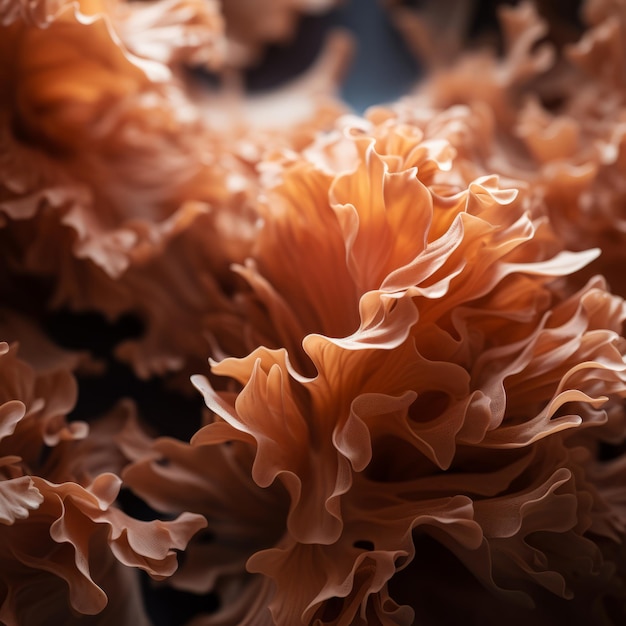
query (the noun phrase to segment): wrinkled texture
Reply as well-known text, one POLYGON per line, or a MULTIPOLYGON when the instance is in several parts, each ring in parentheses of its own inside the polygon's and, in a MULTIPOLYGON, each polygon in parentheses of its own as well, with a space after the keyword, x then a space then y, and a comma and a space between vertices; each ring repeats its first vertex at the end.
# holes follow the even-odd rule
POLYGON ((427 35, 426 24, 441 23, 433 2, 429 14, 420 16, 406 9, 397 9, 398 22, 422 58, 446 59, 442 64, 432 64, 432 74, 409 98, 397 105, 401 116, 423 108, 440 111, 456 106, 470 107, 465 115, 473 126, 482 125, 481 133, 463 134, 459 139, 464 150, 471 150, 474 164, 485 171, 514 177, 528 182, 535 194, 544 200, 544 210, 567 247, 580 250, 592 247, 600 247, 604 255, 580 277, 588 277, 597 272, 605 273, 613 290, 626 296, 626 286, 619 268, 624 259, 624 123, 626 111, 626 75, 624 71, 626 7, 622 0, 589 0, 582 5, 581 16, 587 29, 578 32, 542 3, 521 2, 517 7, 500 7, 504 54, 500 57, 489 47, 461 54, 462 34, 453 24, 447 24, 446 36, 436 27, 427 35), (455 34, 456 45, 447 44, 455 34), (453 52, 447 56, 440 54, 445 49, 453 52))
POLYGON ((3 336, 27 336, 26 353, 32 355, 32 364, 20 359, 18 344, 0 343, 0 562, 0 620, 8 625, 28 622, 45 614, 61 623, 74 623, 69 607, 78 614, 95 615, 106 610, 101 620, 148 624, 138 596, 138 582, 128 567, 141 568, 158 580, 171 575, 176 569, 175 549, 182 549, 194 533, 205 524, 202 518, 187 513, 170 522, 141 522, 130 517, 113 505, 122 482, 112 470, 121 471, 122 464, 116 467, 108 453, 102 467, 97 460, 97 450, 106 446, 106 433, 96 427, 90 435, 85 422, 67 422, 65 417, 76 401, 76 382, 70 371, 77 363, 77 357, 62 351, 48 343, 32 328, 5 315, 1 328, 3 336), (120 580, 125 580, 134 593, 120 593, 120 580), (109 603, 107 591, 117 596, 109 603))
POLYGON ((335 95, 352 47, 346 33, 330 33, 314 65, 290 83, 272 92, 246 95, 243 69, 259 61, 266 45, 289 40, 300 15, 329 9, 329 0, 226 1, 0 0, 0 60, 0 89, 7 95, 0 107, 0 622, 8 624, 148 624, 143 595, 159 617, 160 590, 140 585, 137 568, 178 593, 201 595, 205 613, 183 594, 171 619, 195 626, 348 626, 473 623, 622 625, 626 612, 626 354, 623 262, 624 40, 626 9, 623 0, 587 0, 579 23, 559 19, 552 1, 501 9, 502 46, 464 51, 473 2, 421 3, 419 12, 398 1, 387 5, 409 44, 429 66, 429 75, 406 99, 351 116, 335 95), (54 334, 77 351, 51 344, 54 334))
POLYGON ((419 562, 414 543, 424 535, 441 545, 506 606, 536 607, 546 594, 558 604, 572 600, 593 621, 607 596, 623 597, 623 582, 608 586, 626 521, 608 501, 608 491, 593 486, 598 444, 623 442, 626 366, 621 332, 626 306, 598 276, 576 292, 563 281, 597 257, 598 251, 567 252, 526 184, 477 174, 452 142, 456 138, 443 114, 422 125, 399 120, 394 110, 376 109, 367 119, 347 118, 300 153, 282 150, 262 164, 266 191, 258 209, 263 221, 251 259, 235 269, 253 288, 242 298, 252 351, 247 356, 211 361, 212 374, 231 381, 227 391, 219 391, 204 377, 192 378, 214 415, 187 445, 159 439, 123 473, 127 483, 155 508, 173 513, 189 509, 206 514, 211 532, 204 545, 192 545, 178 586, 220 595, 223 609, 198 624, 252 623, 252 611, 267 601, 273 624, 412 624, 429 615, 418 594, 396 603, 392 590, 402 584, 403 570, 427 571, 430 561, 419 562), (222 552, 230 542, 224 533, 245 520, 225 502, 237 484, 236 506, 245 506, 246 541, 234 553, 222 552), (233 576, 245 599, 225 608, 233 576), (249 457, 244 467, 225 460, 247 448, 249 457), (174 489, 186 483, 205 495, 184 497, 174 489), (598 538, 613 547, 601 551, 598 538), (268 529, 260 536, 251 528, 268 529))
MULTIPOLYGON (((310 142, 317 130, 328 127, 345 108, 332 96, 349 54, 350 43, 342 36, 331 37, 317 64, 283 91, 247 103, 235 88, 211 92, 189 78, 188 67, 194 64, 221 68, 223 20, 214 3, 161 1, 146 3, 104 2, 69 3, 54 10, 46 3, 29 4, 9 19, 0 44, 0 57, 15 59, 0 70, 0 87, 10 95, 0 110, 0 264, 19 274, 25 272, 52 281, 51 307, 99 311, 112 320, 127 312, 139 316, 146 327, 143 337, 119 349, 118 357, 131 363, 140 377, 201 370, 211 343, 197 338, 205 333, 205 319, 232 314, 226 295, 234 289, 229 264, 245 260, 255 235, 257 217, 252 200, 258 189, 256 165, 269 145, 300 147, 310 142), (46 13, 45 21, 26 19, 25 9, 46 13), (276 106, 288 96, 291 104, 276 106)), ((242 346, 232 345, 230 351, 244 353, 242 346)))

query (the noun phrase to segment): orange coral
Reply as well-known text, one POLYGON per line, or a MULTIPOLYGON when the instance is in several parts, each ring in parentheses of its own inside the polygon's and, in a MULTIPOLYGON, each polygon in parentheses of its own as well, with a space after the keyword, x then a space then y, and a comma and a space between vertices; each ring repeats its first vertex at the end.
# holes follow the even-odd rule
MULTIPOLYGON (((69 606, 78 614, 93 615, 104 611, 108 601, 104 588, 119 596, 118 577, 138 593, 137 581, 122 566, 141 568, 157 579, 169 576, 176 570, 175 548, 180 550, 205 522, 197 516, 186 514, 171 522, 139 522, 113 506, 122 482, 114 473, 97 471, 97 462, 87 456, 94 451, 95 440, 87 435, 88 425, 80 422, 66 422, 65 416, 75 402, 76 384, 68 368, 74 359, 45 343, 39 342, 35 368, 19 358, 17 344, 0 343, 0 472, 0 560, 3 564, 0 579, 0 620, 9 625, 40 618, 46 612, 50 618, 69 623, 73 618, 69 606)), ((106 618, 129 623, 134 619, 147 623, 140 601, 132 596, 113 598, 106 618)), ((29 337, 33 349, 36 332, 22 326, 21 331, 29 337)))
MULTIPOLYGON (((620 292, 610 261, 623 258, 624 2, 591 0, 584 7, 587 31, 574 45, 528 2, 503 10, 504 54, 486 50, 462 54, 459 23, 446 19, 438 43, 410 11, 396 12, 415 47, 431 53, 432 74, 410 97, 351 117, 333 95, 351 46, 344 35, 333 35, 312 70, 281 91, 249 98, 230 83, 215 90, 190 77, 189 66, 225 68, 225 83, 266 44, 289 36, 298 12, 326 8, 329 2, 273 2, 255 20, 246 4, 187 1, 0 2, 0 59, 14 54, 15 63, 0 66, 0 86, 10 95, 0 106, 0 293, 15 310, 31 310, 44 323, 49 305, 96 311, 110 319, 131 312, 146 322, 144 334, 115 347, 115 356, 133 364, 136 377, 190 373, 207 406, 204 422, 188 443, 142 430, 127 399, 90 424, 70 419, 77 395, 76 370, 108 380, 88 357, 56 348, 16 311, 0 316, 0 461, 0 622, 11 624, 47 621, 148 624, 134 568, 181 591, 218 597, 214 613, 194 616, 192 626, 265 625, 400 625, 453 622, 449 593, 457 592, 468 621, 509 622, 618 624, 626 613, 626 499, 624 495, 626 422, 626 304, 595 271, 603 269, 620 292), (170 521, 139 521, 118 507, 120 487, 127 486, 170 521), (40 304, 19 291, 21 278, 38 279, 51 296, 40 304), (177 571, 175 549, 186 555, 177 571)), ((174 415, 190 428, 194 416, 174 415)), ((432 3, 430 20, 441 17, 432 3)))
MULTIPOLYGON (((604 255, 584 274, 589 278, 595 271, 606 274, 614 290, 626 294, 618 268, 623 246, 623 135, 622 128, 625 108, 622 36, 626 23, 624 2, 591 1, 584 3, 582 15, 587 27, 575 43, 565 43, 551 38, 557 25, 548 22, 531 2, 523 2, 515 7, 503 7, 500 13, 504 42, 504 55, 499 57, 490 49, 460 54, 435 69, 432 76, 398 107, 406 115, 412 108, 417 115, 422 108, 441 110, 454 105, 469 106, 476 124, 485 124, 480 118, 489 117, 492 131, 488 142, 478 138, 480 146, 465 145, 481 152, 476 164, 488 172, 512 176, 530 182, 533 193, 545 200, 545 209, 553 225, 568 247, 581 250, 591 247, 600 247, 604 255)), ((417 16, 403 14, 407 23, 416 25, 406 35, 423 48, 425 33, 417 16)))
MULTIPOLYGON (((132 311, 146 321, 146 337, 120 351, 121 357, 131 361, 141 377, 183 368, 188 360, 204 361, 209 344, 196 341, 206 316, 223 315, 231 310, 223 294, 233 289, 228 264, 244 260, 254 235, 256 218, 251 200, 257 188, 256 166, 270 137, 276 135, 275 122, 265 120, 267 111, 276 108, 262 98, 250 107, 236 94, 213 94, 190 84, 182 66, 220 62, 221 18, 213 4, 168 2, 144 4, 115 2, 71 4, 46 13, 45 29, 14 14, 5 30, 0 55, 13 55, 17 61, 0 72, 0 82, 11 95, 1 112, 0 212, 2 216, 3 262, 12 269, 53 278, 53 305, 104 312, 110 318, 132 311), (164 267, 171 279, 164 281, 164 267)), ((317 65, 290 89, 304 105, 291 118, 289 129, 272 146, 307 144, 317 130, 330 124, 344 108, 331 96, 346 56, 346 42, 335 37, 317 65)))
MULTIPOLYGON (((416 557, 414 543, 423 534, 444 545, 486 586, 509 600, 532 605, 545 589, 553 597, 569 598, 607 580, 624 528, 622 517, 605 525, 608 492, 593 488, 589 459, 601 441, 623 441, 624 343, 619 334, 626 312, 623 300, 609 294, 599 278, 573 294, 557 281, 595 258, 598 252, 566 253, 523 183, 504 189, 493 176, 467 180, 468 171, 436 121, 422 129, 378 109, 371 120, 350 119, 298 155, 290 151, 266 165, 268 195, 259 210, 264 219, 253 260, 238 270, 254 289, 245 301, 250 343, 260 345, 247 356, 212 362, 212 373, 232 380, 229 391, 216 392, 205 377, 193 379, 216 418, 194 435, 190 446, 159 440, 124 474, 130 485, 156 507, 173 512, 190 508, 206 515, 215 540, 207 548, 190 547, 196 580, 221 593, 220 579, 235 572, 264 595, 269 583, 250 580, 243 568, 243 555, 231 556, 231 569, 209 558, 225 541, 218 511, 238 516, 219 502, 242 467, 221 461, 204 464, 204 460, 248 448, 250 456, 246 491, 251 510, 259 510, 261 497, 275 498, 272 533, 248 545, 246 570, 273 581, 270 608, 274 624, 408 624, 420 619, 420 595, 403 608, 395 603, 388 587, 416 557), (185 483, 201 476, 201 506, 163 488, 163 480, 185 483), (614 546, 605 557, 593 538, 598 534, 614 546)), ((217 616, 203 623, 239 623, 217 616)), ((233 617, 245 623, 250 614, 235 611, 233 617)))

